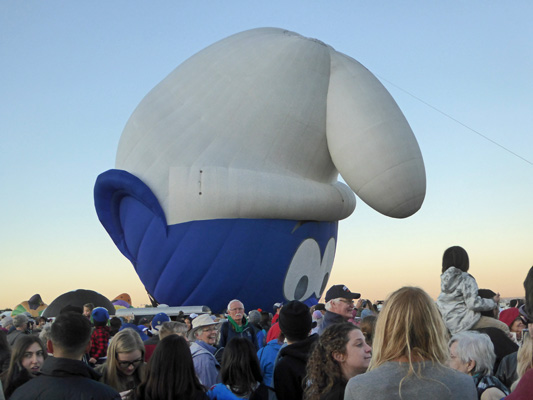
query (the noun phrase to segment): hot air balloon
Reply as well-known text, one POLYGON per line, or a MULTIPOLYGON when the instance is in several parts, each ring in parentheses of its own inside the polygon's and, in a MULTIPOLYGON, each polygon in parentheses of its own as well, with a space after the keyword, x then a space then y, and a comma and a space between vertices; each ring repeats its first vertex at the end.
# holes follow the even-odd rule
POLYGON ((128 120, 118 146, 116 168, 102 173, 97 179, 94 190, 95 206, 99 219, 119 249, 132 263, 149 293, 158 301, 170 305, 208 305, 215 311, 223 310, 230 299, 239 298, 249 309, 269 307, 280 300, 316 301, 325 289, 333 264, 337 239, 338 221, 349 216, 355 209, 355 194, 377 211, 390 217, 405 218, 416 212, 422 205, 426 186, 424 163, 415 136, 397 104, 377 78, 360 63, 318 40, 278 28, 259 28, 235 34, 204 49, 181 64, 146 95, 128 120), (339 172, 346 184, 338 181, 339 172))
POLYGON ((92 290, 82 289, 77 289, 63 294, 54 299, 50 305, 46 309, 43 313, 43 316, 47 318, 56 317, 60 314, 61 310, 68 306, 80 308, 80 313, 83 309, 84 304, 91 303, 96 307, 103 307, 107 309, 110 315, 115 315, 115 308, 108 298, 99 293, 92 290))
POLYGON ((132 308, 132 303, 130 295, 127 293, 123 293, 113 298, 112 303, 114 306, 116 310, 121 309, 128 308, 132 308))
POLYGON ((47 303, 46 305, 39 294, 34 294, 28 301, 24 301, 17 305, 13 310, 11 314, 13 316, 23 313, 28 312, 31 316, 35 318, 40 316, 47 307, 47 303))

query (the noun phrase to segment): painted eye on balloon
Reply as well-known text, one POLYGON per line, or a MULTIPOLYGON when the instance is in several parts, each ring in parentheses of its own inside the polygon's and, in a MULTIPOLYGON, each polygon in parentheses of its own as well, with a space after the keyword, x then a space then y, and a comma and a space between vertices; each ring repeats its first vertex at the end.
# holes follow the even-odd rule
POLYGON ((335 238, 330 238, 326 247, 323 258, 318 244, 314 239, 309 238, 303 241, 298 248, 294 255, 286 275, 283 288, 285 298, 289 300, 298 300, 303 301, 314 295, 319 298, 325 289, 333 264, 335 252, 335 238))

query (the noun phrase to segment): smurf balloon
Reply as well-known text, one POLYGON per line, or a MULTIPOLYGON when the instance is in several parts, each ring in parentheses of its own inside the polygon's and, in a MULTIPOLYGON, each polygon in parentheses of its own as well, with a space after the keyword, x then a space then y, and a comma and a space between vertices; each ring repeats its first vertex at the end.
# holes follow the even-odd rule
POLYGON ((118 248, 132 263, 148 291, 158 302, 170 305, 208 305, 215 311, 223 310, 230 299, 239 298, 248 309, 271 307, 274 302, 295 300, 317 302, 325 288, 334 262, 338 221, 349 216, 355 209, 355 194, 377 211, 390 217, 405 218, 416 212, 422 205, 426 187, 425 170, 419 146, 404 116, 393 99, 377 78, 358 62, 323 43, 283 29, 259 28, 236 34, 207 47, 181 64, 147 94, 130 117, 121 136, 116 159, 116 168, 102 173, 97 179, 94 192, 97 215, 118 248), (346 184, 338 181, 339 172, 346 184))

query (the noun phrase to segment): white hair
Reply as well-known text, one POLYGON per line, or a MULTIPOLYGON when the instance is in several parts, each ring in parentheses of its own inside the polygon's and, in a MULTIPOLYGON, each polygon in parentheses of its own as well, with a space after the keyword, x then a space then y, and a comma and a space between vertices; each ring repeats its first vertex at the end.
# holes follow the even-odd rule
POLYGON ((229 311, 231 303, 236 302, 238 302, 243 305, 244 308, 244 304, 241 301, 237 299, 234 299, 230 301, 227 306, 227 310, 229 311))
POLYGON ((24 314, 19 314, 14 317, 13 318, 13 325, 17 328, 25 327, 29 321, 29 318, 24 314))
POLYGON ((38 336, 39 336, 39 338, 46 347, 46 345, 47 341, 50 340, 51 327, 52 323, 48 322, 42 327, 42 329, 38 336))
POLYGON ((188 329, 186 324, 181 322, 175 321, 165 321, 161 326, 159 330, 159 335, 161 339, 167 336, 172 334, 176 334, 182 336, 186 336, 188 329))
POLYGON ((484 376, 487 375, 491 375, 496 357, 494 350, 494 346, 488 335, 474 331, 463 331, 452 336, 448 344, 449 348, 453 343, 457 343, 456 351, 457 355, 463 363, 467 363, 470 361, 475 361, 475 366, 472 375, 480 373, 484 376))
POLYGON ((341 298, 334 298, 336 299, 331 299, 331 300, 325 303, 325 308, 327 311, 331 311, 332 305, 335 304, 336 304, 341 301, 341 298))

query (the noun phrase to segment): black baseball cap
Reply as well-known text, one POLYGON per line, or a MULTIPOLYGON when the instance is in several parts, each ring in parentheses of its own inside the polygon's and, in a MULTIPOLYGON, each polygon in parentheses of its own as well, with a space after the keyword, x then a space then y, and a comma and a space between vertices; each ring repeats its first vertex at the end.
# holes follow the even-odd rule
POLYGON ((325 302, 327 302, 333 299, 340 298, 353 299, 357 299, 361 297, 361 293, 354 293, 349 290, 345 285, 333 285, 327 292, 325 298, 325 302))

